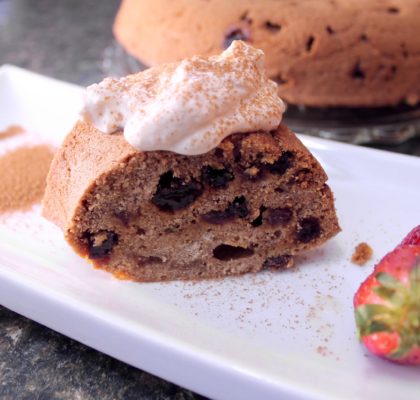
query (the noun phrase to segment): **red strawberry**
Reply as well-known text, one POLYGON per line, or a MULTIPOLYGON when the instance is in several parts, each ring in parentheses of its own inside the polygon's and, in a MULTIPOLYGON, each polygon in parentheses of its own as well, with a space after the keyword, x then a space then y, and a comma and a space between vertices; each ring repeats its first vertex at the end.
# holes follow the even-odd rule
POLYGON ((398 363, 420 365, 420 245, 414 244, 404 244, 387 254, 375 267, 374 271, 362 284, 355 295, 354 300, 355 313, 358 335, 368 350, 377 355, 398 363))
POLYGON ((400 245, 400 246, 405 245, 420 245, 420 225, 416 227, 403 239, 403 240, 400 245))

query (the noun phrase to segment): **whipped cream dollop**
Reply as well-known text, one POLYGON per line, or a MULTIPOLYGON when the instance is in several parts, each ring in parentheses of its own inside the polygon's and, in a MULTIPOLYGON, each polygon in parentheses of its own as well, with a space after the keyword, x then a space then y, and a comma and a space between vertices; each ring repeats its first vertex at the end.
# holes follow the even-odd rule
POLYGON ((195 155, 205 153, 216 147, 224 138, 233 133, 276 129, 280 123, 285 107, 277 92, 277 85, 266 77, 264 63, 264 53, 240 41, 234 41, 228 49, 219 55, 206 58, 196 56, 177 63, 156 67, 119 79, 107 78, 100 83, 88 87, 85 94, 85 103, 81 118, 92 123, 97 129, 106 134, 110 134, 122 130, 127 141, 135 148, 142 151, 165 150, 187 155, 195 155))

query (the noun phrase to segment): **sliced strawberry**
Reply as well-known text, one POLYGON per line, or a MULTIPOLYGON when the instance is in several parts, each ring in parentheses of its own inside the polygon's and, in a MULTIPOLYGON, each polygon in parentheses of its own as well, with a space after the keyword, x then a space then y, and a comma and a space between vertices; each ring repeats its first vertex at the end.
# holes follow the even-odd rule
POLYGON ((420 245, 406 245, 398 247, 393 251, 385 256, 375 268, 373 273, 362 283, 354 298, 355 314, 359 338, 371 352, 377 355, 399 363, 420 364, 420 245))
POLYGON ((416 227, 403 239, 403 240, 400 245, 400 246, 407 245, 416 245, 420 246, 420 225, 416 227))

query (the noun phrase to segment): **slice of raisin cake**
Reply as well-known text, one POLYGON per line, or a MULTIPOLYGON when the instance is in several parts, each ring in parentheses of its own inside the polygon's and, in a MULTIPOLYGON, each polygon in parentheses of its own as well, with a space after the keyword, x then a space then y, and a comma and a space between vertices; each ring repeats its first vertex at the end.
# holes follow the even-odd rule
POLYGON ((81 255, 89 259, 97 267, 105 269, 118 277, 141 281, 216 278, 256 271, 267 268, 287 268, 293 264, 293 257, 303 250, 319 246, 339 231, 332 193, 326 184, 327 176, 318 162, 287 127, 279 124, 284 109, 274 84, 263 76, 262 53, 240 42, 236 42, 222 55, 208 59, 194 58, 183 64, 152 69, 120 80, 109 80, 93 89, 95 94, 86 100, 85 121, 78 122, 57 153, 51 167, 43 205, 43 215, 62 228, 69 243, 81 255), (162 90, 171 90, 163 97, 162 90), (210 98, 211 104, 201 104, 210 98), (227 94, 219 93, 224 87, 227 94))

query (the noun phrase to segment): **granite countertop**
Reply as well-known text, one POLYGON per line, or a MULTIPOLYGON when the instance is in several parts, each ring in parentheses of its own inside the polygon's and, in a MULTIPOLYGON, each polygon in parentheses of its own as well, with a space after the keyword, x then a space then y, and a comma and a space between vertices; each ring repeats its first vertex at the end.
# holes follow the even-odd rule
MULTIPOLYGON (((202 397, 109 357, 63 336, 0 306, 0 399, 24 399, 196 399, 202 397)), ((0 0, 0 64, 9 63, 60 79, 84 85, 99 81, 103 76, 102 62, 105 50, 113 41, 111 29, 112 21, 119 4, 118 0, 6 0, 0 0)), ((420 155, 420 139, 416 138, 397 146, 371 146, 404 153, 420 155)))

